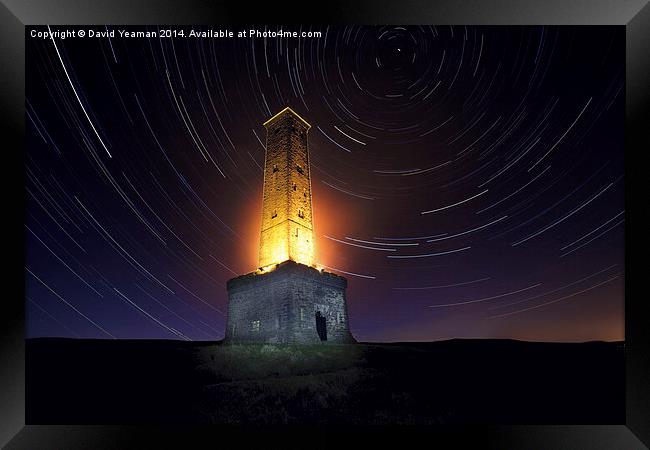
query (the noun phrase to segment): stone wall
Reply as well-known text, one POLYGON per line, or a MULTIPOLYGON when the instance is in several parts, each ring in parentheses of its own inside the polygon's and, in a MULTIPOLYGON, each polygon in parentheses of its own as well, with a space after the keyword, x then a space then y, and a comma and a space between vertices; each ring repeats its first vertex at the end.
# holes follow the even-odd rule
POLYGON ((229 297, 226 342, 235 343, 242 342, 291 343, 309 344, 314 343, 349 343, 354 341, 349 331, 345 292, 348 280, 337 275, 290 261, 285 261, 269 272, 263 273, 256 272, 229 280, 227 286, 229 297), (322 341, 317 331, 316 320, 317 311, 323 316, 326 324, 327 339, 322 341))

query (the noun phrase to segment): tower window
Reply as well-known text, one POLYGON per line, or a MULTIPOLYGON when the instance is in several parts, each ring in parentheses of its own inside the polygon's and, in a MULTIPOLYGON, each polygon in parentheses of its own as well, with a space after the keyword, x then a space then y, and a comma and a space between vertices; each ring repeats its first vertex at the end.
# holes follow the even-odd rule
POLYGON ((277 172, 278 170, 277 164, 274 164, 273 167, 273 173, 277 172))
POLYGON ((294 182, 293 184, 293 190, 296 191, 297 190, 297 186, 294 182))
POLYGON ((295 238, 296 237, 300 236, 299 235, 299 228, 296 228, 295 238))
POLYGON ((307 195, 307 190, 305 189, 303 189, 303 195, 306 199, 307 195))
POLYGON ((273 210, 272 213, 271 219, 272 217, 272 219, 277 217, 277 210, 273 210))
POLYGON ((303 168, 301 167, 303 166, 297 165, 296 169, 299 173, 303 174, 304 172, 303 168))
POLYGON ((260 320, 255 320, 251 322, 251 331, 254 332, 259 332, 260 330, 260 324, 261 326, 260 320))
POLYGON ((304 217, 304 212, 301 210, 298 211, 298 215, 300 218, 304 218, 305 216, 304 217))

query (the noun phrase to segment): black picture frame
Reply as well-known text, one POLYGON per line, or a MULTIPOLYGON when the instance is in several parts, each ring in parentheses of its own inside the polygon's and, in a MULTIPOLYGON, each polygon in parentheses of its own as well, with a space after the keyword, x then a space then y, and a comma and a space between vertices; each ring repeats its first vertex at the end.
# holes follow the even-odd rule
POLYGON ((294 442, 310 446, 333 445, 341 442, 341 434, 362 434, 365 448, 394 439, 400 445, 414 445, 422 440, 432 447, 444 442, 453 448, 471 443, 476 448, 555 448, 634 449, 650 445, 650 340, 646 326, 650 321, 646 297, 632 292, 632 281, 641 286, 642 263, 633 264, 632 256, 643 251, 638 242, 632 243, 632 225, 636 239, 641 237, 647 215, 643 209, 632 205, 632 196, 638 201, 643 194, 643 153, 650 150, 650 7, 647 0, 464 0, 402 0, 398 2, 365 0, 352 3, 341 0, 332 0, 318 4, 292 4, 288 2, 224 2, 193 0, 178 1, 2 0, 0 4, 0 75, 2 98, 0 110, 6 144, 3 154, 5 190, 5 235, 5 251, 13 248, 5 274, 17 289, 5 289, 0 316, 2 347, 0 362, 0 444, 10 449, 139 448, 179 448, 216 447, 235 436, 242 447, 251 448, 257 440, 273 448, 294 442), (412 428, 299 429, 287 433, 287 429, 249 429, 217 427, 157 427, 25 425, 25 370, 24 259, 23 246, 10 245, 13 236, 24 236, 23 148, 24 124, 25 26, 51 24, 218 24, 262 23, 385 24, 548 25, 618 25, 626 28, 626 74, 625 213, 626 275, 625 279, 626 423, 603 426, 572 425, 562 426, 480 426, 412 428))

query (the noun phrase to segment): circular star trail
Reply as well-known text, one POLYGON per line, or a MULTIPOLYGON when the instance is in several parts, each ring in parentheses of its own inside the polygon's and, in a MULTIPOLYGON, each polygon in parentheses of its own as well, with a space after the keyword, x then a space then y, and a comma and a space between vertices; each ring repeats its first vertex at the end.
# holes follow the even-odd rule
MULTIPOLYGON (((623 339, 624 231, 624 31, 615 27, 575 27, 348 26, 284 28, 316 37, 196 38, 29 38, 26 42, 26 250, 25 273, 29 336, 211 340, 223 338, 227 305, 226 280, 257 268, 265 135, 262 123, 287 105, 313 124, 309 134, 317 261, 328 270, 349 278, 348 299, 351 332, 361 341, 425 340, 467 337, 568 341, 623 339)), ((159 30, 131 27, 129 31, 159 30)))

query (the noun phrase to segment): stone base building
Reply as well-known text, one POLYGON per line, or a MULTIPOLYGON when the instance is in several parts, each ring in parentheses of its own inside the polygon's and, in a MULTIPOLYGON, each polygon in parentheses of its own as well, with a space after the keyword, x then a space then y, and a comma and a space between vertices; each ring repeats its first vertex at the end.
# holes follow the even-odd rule
POLYGON ((355 342, 349 330, 345 295, 347 280, 343 277, 295 262, 288 259, 265 272, 258 271, 228 280, 227 287, 229 297, 227 326, 225 339, 227 343, 267 343, 282 344, 351 343, 355 342))

